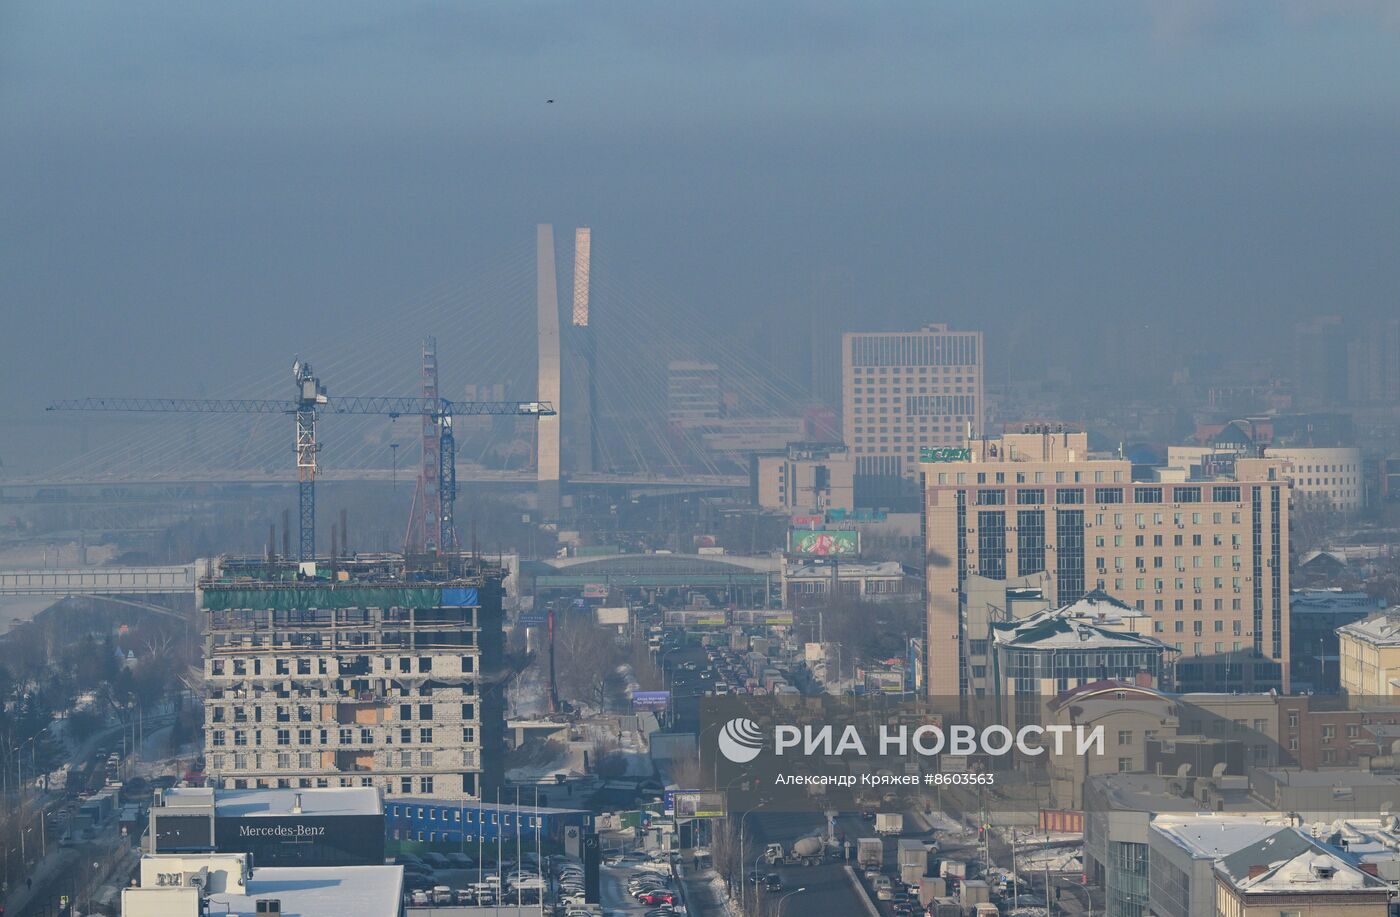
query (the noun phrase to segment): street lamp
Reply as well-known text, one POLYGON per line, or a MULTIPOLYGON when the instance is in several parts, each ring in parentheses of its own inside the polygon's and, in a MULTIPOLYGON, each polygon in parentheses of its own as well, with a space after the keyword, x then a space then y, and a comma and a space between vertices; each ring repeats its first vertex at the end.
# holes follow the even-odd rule
MULTIPOLYGON (((760 887, 762 879, 758 866, 759 861, 764 858, 764 854, 760 853, 754 858, 754 866, 752 878, 752 883, 754 887, 754 905, 756 910, 760 907, 761 903, 760 896, 760 887)), ((741 894, 745 901, 747 898, 747 887, 741 889, 741 894)))
POLYGON ((746 894, 745 877, 745 869, 747 861, 746 854, 746 820, 748 816, 766 804, 767 800, 761 800, 758 804, 748 810, 741 816, 739 848, 741 872, 741 882, 740 886, 741 896, 746 894))
POLYGON ((782 911, 784 903, 788 898, 806 891, 806 887, 800 887, 782 896, 779 900, 777 911, 777 917, 782 917, 782 911))

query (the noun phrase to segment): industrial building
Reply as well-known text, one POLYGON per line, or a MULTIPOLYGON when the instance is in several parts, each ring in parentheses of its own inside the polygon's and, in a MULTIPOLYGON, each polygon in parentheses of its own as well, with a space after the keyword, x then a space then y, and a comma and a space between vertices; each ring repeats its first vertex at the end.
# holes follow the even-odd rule
POLYGON ((247 853, 258 866, 332 866, 377 865, 384 863, 385 819, 378 789, 371 787, 229 790, 206 787, 178 787, 156 792, 144 848, 150 853, 247 853))
POLYGON ((958 697, 973 691, 970 656, 984 634, 968 631, 968 622, 997 617, 1007 621, 1042 608, 1069 605, 1095 589, 1106 591, 1151 620, 1151 633, 1177 652, 1176 683, 1183 690, 1223 689, 1232 691, 1289 690, 1288 485, 1270 459, 1239 459, 1232 478, 1157 474, 1150 480, 1135 480, 1130 460, 1090 456, 1086 434, 1044 429, 972 441, 966 449, 925 450, 923 464, 928 596, 928 686, 932 696, 958 697), (977 576, 992 582, 992 590, 971 588, 977 576))
POLYGON ((375 787, 386 797, 407 795, 456 800, 476 799, 500 785, 504 744, 502 569, 463 555, 446 554, 406 558, 395 555, 324 559, 314 562, 222 558, 200 583, 198 600, 205 617, 205 750, 211 784, 227 789, 375 787))

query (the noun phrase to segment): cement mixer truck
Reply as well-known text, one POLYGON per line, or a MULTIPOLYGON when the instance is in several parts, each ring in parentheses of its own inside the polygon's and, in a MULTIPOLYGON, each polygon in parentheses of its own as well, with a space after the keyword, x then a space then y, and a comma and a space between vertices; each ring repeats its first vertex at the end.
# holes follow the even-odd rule
POLYGON ((810 836, 799 839, 788 850, 780 843, 767 844, 764 854, 764 861, 770 865, 800 865, 807 866, 818 865, 823 861, 825 853, 825 842, 821 836, 810 836))

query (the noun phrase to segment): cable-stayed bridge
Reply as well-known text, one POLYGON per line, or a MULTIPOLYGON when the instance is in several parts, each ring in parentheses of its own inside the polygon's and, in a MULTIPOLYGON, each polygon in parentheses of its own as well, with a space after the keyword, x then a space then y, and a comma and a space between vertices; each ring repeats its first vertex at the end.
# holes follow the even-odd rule
MULTIPOLYGON (((586 230, 575 240, 575 256, 562 272, 556 268, 552 233, 541 227, 535 247, 382 309, 364 323, 329 323, 315 341, 281 342, 273 335, 241 342, 255 371, 217 396, 232 399, 285 398, 292 351, 314 361, 332 396, 419 394, 421 389, 420 356, 424 336, 437 338, 437 387, 444 398, 463 400, 538 400, 552 385, 559 387, 555 433, 538 421, 513 417, 470 417, 457 419, 458 481, 524 485, 553 479, 577 486, 744 487, 751 450, 742 436, 718 436, 703 424, 675 423, 672 360, 714 364, 722 428, 726 422, 763 427, 765 417, 790 424, 812 406, 799 386, 781 376, 754 340, 741 341, 691 305, 609 260, 607 244, 592 245, 586 230), (559 286, 570 308, 560 310, 559 286)), ((140 415, 114 420, 55 414, 99 431, 94 444, 41 471, 18 474, 0 468, 0 485, 45 488, 192 483, 278 484, 295 481, 292 423, 276 413, 241 416, 140 415)), ((319 427, 323 481, 412 481, 423 449, 416 418, 326 414, 319 427)), ((178 391, 136 393, 54 392, 57 397, 138 394, 170 399, 193 393, 178 391)))

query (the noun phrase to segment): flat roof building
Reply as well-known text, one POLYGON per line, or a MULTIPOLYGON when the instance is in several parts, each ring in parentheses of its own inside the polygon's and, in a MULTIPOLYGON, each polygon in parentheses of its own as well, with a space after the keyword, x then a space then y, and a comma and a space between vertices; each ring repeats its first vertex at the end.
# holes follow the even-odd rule
POLYGON ((715 363, 686 360, 671 360, 667 366, 667 421, 673 427, 684 429, 706 426, 719 420, 724 414, 722 400, 720 367, 715 363))
POLYGON ((400 917, 403 905, 403 867, 385 865, 317 867, 254 867, 248 854, 195 854, 145 855, 140 859, 138 885, 122 889, 121 917, 204 917, 211 914, 253 917, 400 917))
POLYGON ((1149 838, 1152 819, 1167 811, 1192 814, 1208 811, 1264 813, 1267 809, 1251 796, 1244 778, 1213 779, 1189 779, 1146 774, 1121 774, 1093 777, 1084 784, 1084 836, 1085 868, 1090 880, 1105 887, 1107 914, 1141 917, 1147 913, 1149 893, 1149 838))
POLYGON ((502 692, 494 689, 503 677, 502 570, 461 555, 436 555, 409 559, 385 555, 324 560, 313 563, 222 558, 199 586, 199 602, 205 616, 205 750, 210 781, 224 789, 374 787, 386 797, 404 795, 474 800, 499 785, 502 775, 504 717, 502 692))
POLYGON ((754 502, 759 508, 794 513, 823 514, 832 509, 849 511, 854 509, 853 488, 854 461, 847 446, 839 443, 790 443, 786 449, 777 454, 757 454, 751 466, 754 502))
POLYGON ((930 324, 911 332, 853 332, 842 335, 843 438, 855 457, 856 501, 862 507, 890 507, 902 502, 899 497, 917 481, 920 450, 963 445, 969 428, 980 435, 985 422, 983 336, 977 331, 950 331, 946 324, 930 324), (899 481, 908 482, 909 488, 901 488, 899 481))
POLYGON ((1197 917, 1214 913, 1216 892, 1215 868, 1221 859, 1284 831, 1292 831, 1298 820, 1282 814, 1225 813, 1196 814, 1167 813, 1152 818, 1148 835, 1149 909, 1156 917, 1197 917))
POLYGON ((212 787, 180 787, 157 791, 149 814, 146 851, 159 854, 204 852, 249 853, 257 864, 265 866, 316 865, 376 865, 384 863, 385 823, 379 790, 374 787, 227 790, 212 787))

